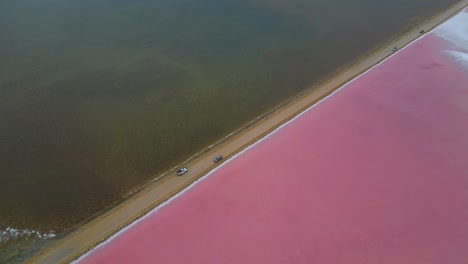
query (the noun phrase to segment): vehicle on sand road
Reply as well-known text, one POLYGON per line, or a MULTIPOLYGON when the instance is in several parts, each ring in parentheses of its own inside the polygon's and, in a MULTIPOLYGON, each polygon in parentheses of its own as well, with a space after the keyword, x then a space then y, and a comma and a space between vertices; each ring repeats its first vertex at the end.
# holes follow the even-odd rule
POLYGON ((180 176, 186 173, 188 170, 186 167, 185 167, 181 168, 181 169, 177 171, 177 175, 180 176))
POLYGON ((219 162, 223 157, 222 155, 218 155, 214 160, 215 163, 219 162))

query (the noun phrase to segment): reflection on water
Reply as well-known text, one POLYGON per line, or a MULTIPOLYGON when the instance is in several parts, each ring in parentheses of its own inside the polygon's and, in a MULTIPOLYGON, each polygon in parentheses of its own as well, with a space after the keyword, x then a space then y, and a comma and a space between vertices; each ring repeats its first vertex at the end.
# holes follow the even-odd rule
POLYGON ((102 1, 80 0, 63 1, 59 0, 9 0, 0 2, 0 172, 0 227, 60 232, 87 218, 122 197, 133 189, 232 131, 283 100, 304 90, 311 84, 399 31, 413 19, 430 14, 456 0, 426 0, 423 6, 418 0, 360 0, 356 1, 334 0, 237 0, 106 0, 102 1))

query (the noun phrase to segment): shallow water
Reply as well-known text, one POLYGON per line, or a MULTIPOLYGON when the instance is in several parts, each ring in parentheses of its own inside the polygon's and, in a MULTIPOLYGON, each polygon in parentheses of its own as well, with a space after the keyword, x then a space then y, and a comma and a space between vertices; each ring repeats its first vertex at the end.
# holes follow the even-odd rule
POLYGON ((31 229, 42 233, 61 232, 105 208, 141 185, 286 99, 297 94, 346 63, 368 51, 422 17, 427 16, 455 1, 427 0, 422 6, 418 0, 347 1, 269 0, 144 0, 66 1, 0 0, 0 171, 0 228, 31 229))

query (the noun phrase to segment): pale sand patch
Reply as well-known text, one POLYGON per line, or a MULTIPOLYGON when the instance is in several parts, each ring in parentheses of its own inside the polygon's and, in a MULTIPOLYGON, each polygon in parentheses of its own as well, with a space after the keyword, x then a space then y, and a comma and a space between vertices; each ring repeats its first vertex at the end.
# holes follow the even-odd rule
POLYGON ((228 158, 255 142, 322 99, 346 83, 392 54, 392 47, 402 47, 421 36, 420 30, 427 32, 454 15, 468 5, 468 0, 463 0, 440 13, 404 35, 348 68, 337 74, 327 81, 313 88, 285 106, 233 136, 229 140, 218 145, 183 165, 189 168, 189 172, 182 177, 178 177, 172 173, 154 182, 131 197, 127 200, 83 226, 30 259, 25 263, 66 263, 78 257, 126 226, 188 186, 211 170, 217 165, 212 160, 216 155, 221 154, 228 158))

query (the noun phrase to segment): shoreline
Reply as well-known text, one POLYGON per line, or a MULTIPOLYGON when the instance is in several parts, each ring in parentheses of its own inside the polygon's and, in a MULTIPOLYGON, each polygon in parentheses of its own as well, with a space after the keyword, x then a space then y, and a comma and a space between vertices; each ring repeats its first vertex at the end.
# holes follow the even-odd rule
POLYGON ((212 162, 212 158, 219 154, 225 155, 226 159, 233 156, 259 140, 338 89, 343 85, 374 66, 392 54, 391 48, 396 46, 400 49, 421 36, 419 32, 422 29, 427 32, 454 15, 468 5, 468 0, 462 0, 422 22, 419 26, 392 39, 383 46, 372 51, 365 57, 350 66, 330 76, 330 78, 310 88, 254 120, 220 140, 217 145, 212 145, 191 157, 181 165, 189 167, 189 172, 182 177, 175 176, 175 168, 166 172, 143 187, 135 190, 133 194, 121 203, 80 227, 29 259, 25 263, 56 263, 69 262, 77 258, 131 223, 140 218, 187 187, 219 165, 212 162))

